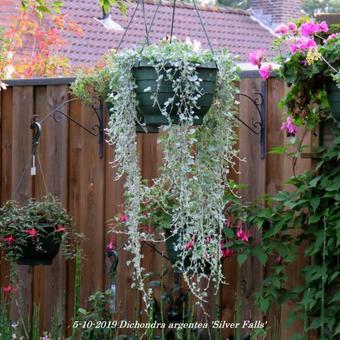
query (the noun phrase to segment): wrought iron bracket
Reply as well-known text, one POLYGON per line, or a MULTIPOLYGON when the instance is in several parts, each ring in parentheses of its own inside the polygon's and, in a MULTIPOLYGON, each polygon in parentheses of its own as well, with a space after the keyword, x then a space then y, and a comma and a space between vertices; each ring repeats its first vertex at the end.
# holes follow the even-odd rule
POLYGON ((35 155, 37 147, 39 143, 39 139, 42 131, 42 126, 45 121, 51 117, 58 123, 62 121, 65 118, 69 120, 88 133, 94 136, 98 136, 99 152, 99 156, 101 160, 104 154, 104 105, 101 101, 98 107, 92 106, 92 108, 96 115, 98 123, 91 127, 87 127, 80 123, 65 112, 64 109, 65 105, 75 101, 79 101, 79 98, 75 98, 64 101, 56 106, 53 110, 48 113, 39 121, 38 117, 34 116, 30 127, 33 131, 32 144, 33 154, 35 155))
POLYGON ((246 127, 253 133, 260 136, 260 158, 265 159, 266 148, 265 139, 266 130, 265 127, 266 122, 265 121, 265 86, 263 83, 262 87, 261 92, 253 92, 258 97, 253 98, 247 94, 241 92, 236 94, 237 96, 241 96, 248 99, 254 106, 257 112, 259 117, 257 121, 252 121, 252 124, 250 125, 237 116, 235 116, 237 120, 243 124, 246 127))

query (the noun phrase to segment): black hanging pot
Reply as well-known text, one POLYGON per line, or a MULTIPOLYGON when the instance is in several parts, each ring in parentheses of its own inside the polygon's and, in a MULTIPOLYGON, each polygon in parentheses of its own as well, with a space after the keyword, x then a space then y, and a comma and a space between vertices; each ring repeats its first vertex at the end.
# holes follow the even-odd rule
POLYGON ((340 128, 340 89, 339 89, 334 81, 330 81, 327 85, 327 90, 328 100, 329 102, 332 115, 337 122, 337 127, 340 128))
MULTIPOLYGON (((175 234, 177 235, 172 234, 170 230, 166 230, 165 234, 166 238, 165 242, 166 246, 167 256, 174 269, 174 272, 180 273, 182 271, 181 270, 178 266, 178 262, 181 258, 181 251, 175 249, 176 244, 178 244, 179 239, 179 235, 175 234)), ((205 265, 204 272, 207 276, 211 273, 210 264, 206 262, 205 265)), ((190 255, 187 255, 187 256, 184 262, 184 267, 188 267, 190 264, 190 255)), ((204 261, 203 258, 202 261, 204 261)))
MULTIPOLYGON (((166 79, 166 70, 163 70, 158 74, 153 66, 145 62, 141 62, 132 69, 133 76, 136 82, 137 87, 135 90, 138 103, 137 110, 140 120, 148 126, 155 127, 168 124, 168 120, 161 112, 160 108, 163 108, 166 101, 170 98, 174 97, 174 92, 172 88, 172 82, 166 79), (163 75, 163 80, 160 81, 160 85, 157 92, 157 80, 160 75, 163 75), (154 104, 153 93, 157 93, 157 100, 159 105, 154 104), (145 92, 145 89, 150 89, 150 91, 145 92)), ((207 63, 196 66, 197 74, 201 80, 201 89, 202 95, 198 100, 197 107, 194 112, 197 117, 194 121, 195 126, 202 124, 203 118, 210 108, 212 104, 216 86, 217 72, 217 67, 215 63, 207 63)), ((175 98, 174 102, 169 111, 170 116, 173 123, 179 123, 179 118, 177 113, 178 109, 179 98, 175 98)), ((175 70, 174 66, 170 65, 164 69, 171 69, 175 70)), ((180 76, 175 74, 175 78, 180 76)))
POLYGON ((62 235, 54 232, 56 226, 49 224, 42 224, 37 227, 39 231, 39 246, 33 237, 28 238, 26 244, 21 247, 21 251, 20 256, 17 260, 17 264, 22 265, 51 265, 54 259, 58 253, 60 247, 62 235))

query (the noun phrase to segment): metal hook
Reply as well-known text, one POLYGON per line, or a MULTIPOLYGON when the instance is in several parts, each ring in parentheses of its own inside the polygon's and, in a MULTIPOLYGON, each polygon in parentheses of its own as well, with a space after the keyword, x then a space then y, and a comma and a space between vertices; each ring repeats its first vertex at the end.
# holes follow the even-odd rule
POLYGON ((38 122, 37 117, 34 117, 30 126, 30 127, 33 131, 32 142, 32 151, 33 155, 36 155, 36 150, 39 143, 40 138, 42 129, 41 124, 38 122))

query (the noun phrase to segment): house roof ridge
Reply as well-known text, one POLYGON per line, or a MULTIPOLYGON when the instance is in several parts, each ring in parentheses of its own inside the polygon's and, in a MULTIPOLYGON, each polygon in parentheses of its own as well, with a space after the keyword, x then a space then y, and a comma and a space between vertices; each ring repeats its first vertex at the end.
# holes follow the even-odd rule
MULTIPOLYGON (((249 11, 247 10, 233 8, 220 6, 205 5, 201 5, 197 4, 197 7, 200 11, 211 12, 225 13, 249 16, 251 15, 249 11)), ((193 4, 181 2, 180 3, 176 3, 176 8, 193 9, 195 8, 193 4)), ((172 7, 173 5, 173 1, 168 0, 162 1, 164 0, 160 0, 161 2, 161 6, 172 7)), ((154 5, 158 5, 159 1, 157 0, 144 0, 144 3, 147 4, 154 5)), ((136 0, 135 2, 139 1, 140 0, 136 0)))

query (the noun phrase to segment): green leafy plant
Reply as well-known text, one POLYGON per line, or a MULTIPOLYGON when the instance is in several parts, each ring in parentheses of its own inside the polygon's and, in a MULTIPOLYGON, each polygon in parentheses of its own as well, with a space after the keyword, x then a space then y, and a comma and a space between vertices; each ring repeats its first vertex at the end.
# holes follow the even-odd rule
MULTIPOLYGON (((273 302, 283 303, 289 300, 296 302, 296 307, 291 314, 291 321, 302 319, 304 323, 304 333, 311 331, 316 331, 319 339, 333 339, 338 337, 340 333, 339 321, 340 309, 340 232, 340 197, 339 193, 340 185, 340 136, 338 132, 331 147, 321 149, 319 154, 320 158, 316 170, 306 172, 290 179, 288 183, 295 187, 295 191, 281 191, 276 195, 267 199, 268 208, 257 210, 251 219, 262 231, 262 244, 251 248, 252 254, 259 257, 264 266, 270 257, 274 259, 275 264, 271 274, 264 279, 261 292, 256 295, 256 299, 262 311, 266 312, 273 302), (303 255, 311 260, 302 270, 301 277, 302 281, 301 285, 296 285, 288 289, 289 278, 285 270, 286 266, 296 260, 298 248, 305 245, 303 255)), ((299 338, 303 338, 302 333, 299 338)))
MULTIPOLYGON (((112 164, 116 169, 116 179, 126 174, 125 188, 126 194, 123 229, 115 231, 127 233, 130 240, 125 248, 133 254, 133 259, 130 263, 134 268, 134 285, 143 292, 143 298, 146 309, 150 308, 152 300, 145 284, 145 269, 141 265, 141 242, 156 240, 154 236, 139 227, 142 212, 141 208, 148 186, 142 181, 136 142, 136 123, 142 129, 147 129, 140 119, 136 91, 136 80, 134 76, 134 68, 138 65, 145 63, 154 69, 157 75, 155 90, 147 86, 144 91, 153 101, 154 107, 158 107, 167 122, 164 135, 160 142, 164 151, 163 164, 160 170, 160 177, 152 183, 168 191, 177 199, 176 207, 171 216, 172 233, 178 237, 178 247, 181 251, 181 260, 184 279, 193 293, 201 301, 206 300, 206 289, 202 288, 203 282, 214 283, 217 287, 224 280, 220 261, 220 245, 223 237, 224 211, 224 193, 227 186, 227 174, 233 166, 238 156, 235 131, 236 121, 234 117, 236 111, 234 95, 237 91, 238 70, 231 55, 225 50, 214 53, 200 49, 200 43, 189 39, 185 42, 164 39, 160 44, 155 44, 131 50, 123 50, 118 53, 113 53, 107 66, 110 79, 110 91, 106 101, 110 109, 110 118, 107 130, 108 143, 115 146, 115 157, 112 164), (204 96, 202 89, 202 80, 199 76, 198 67, 207 64, 216 65, 218 70, 216 88, 211 108, 205 117, 201 126, 195 126, 200 97, 204 96), (194 234, 197 246, 191 252, 191 266, 184 266, 187 251, 186 246, 192 239, 194 234), (165 81, 170 86, 172 93, 165 101, 159 100, 159 92, 165 81), (204 265, 203 257, 207 257, 212 270, 208 278, 203 269, 204 265), (176 124, 171 115, 175 110, 176 124), (205 242, 208 235, 211 242, 205 242)), ((86 84, 91 83, 90 78, 82 78, 75 82, 75 93, 84 97, 79 89, 86 89, 86 84)))
POLYGON ((100 339, 112 339, 115 333, 115 329, 108 326, 108 322, 112 321, 112 317, 109 305, 109 301, 111 298, 111 292, 112 291, 108 290, 103 292, 98 291, 91 295, 88 300, 90 307, 88 310, 83 308, 78 308, 78 321, 84 326, 81 332, 81 339, 85 340, 100 339), (104 326, 106 321, 106 327, 95 327, 98 322, 104 324, 104 326), (87 322, 91 322, 92 326, 86 326, 87 322))
POLYGON ((73 258, 75 251, 75 247, 79 242, 81 236, 76 230, 70 216, 62 206, 60 201, 54 196, 50 194, 39 200, 30 199, 26 205, 20 206, 16 201, 7 201, 0 209, 0 237, 1 241, 0 246, 4 251, 6 258, 17 260, 21 258, 23 254, 23 250, 28 246, 33 248, 38 251, 44 252, 42 245, 46 238, 53 241, 52 244, 61 244, 65 258, 73 258))

